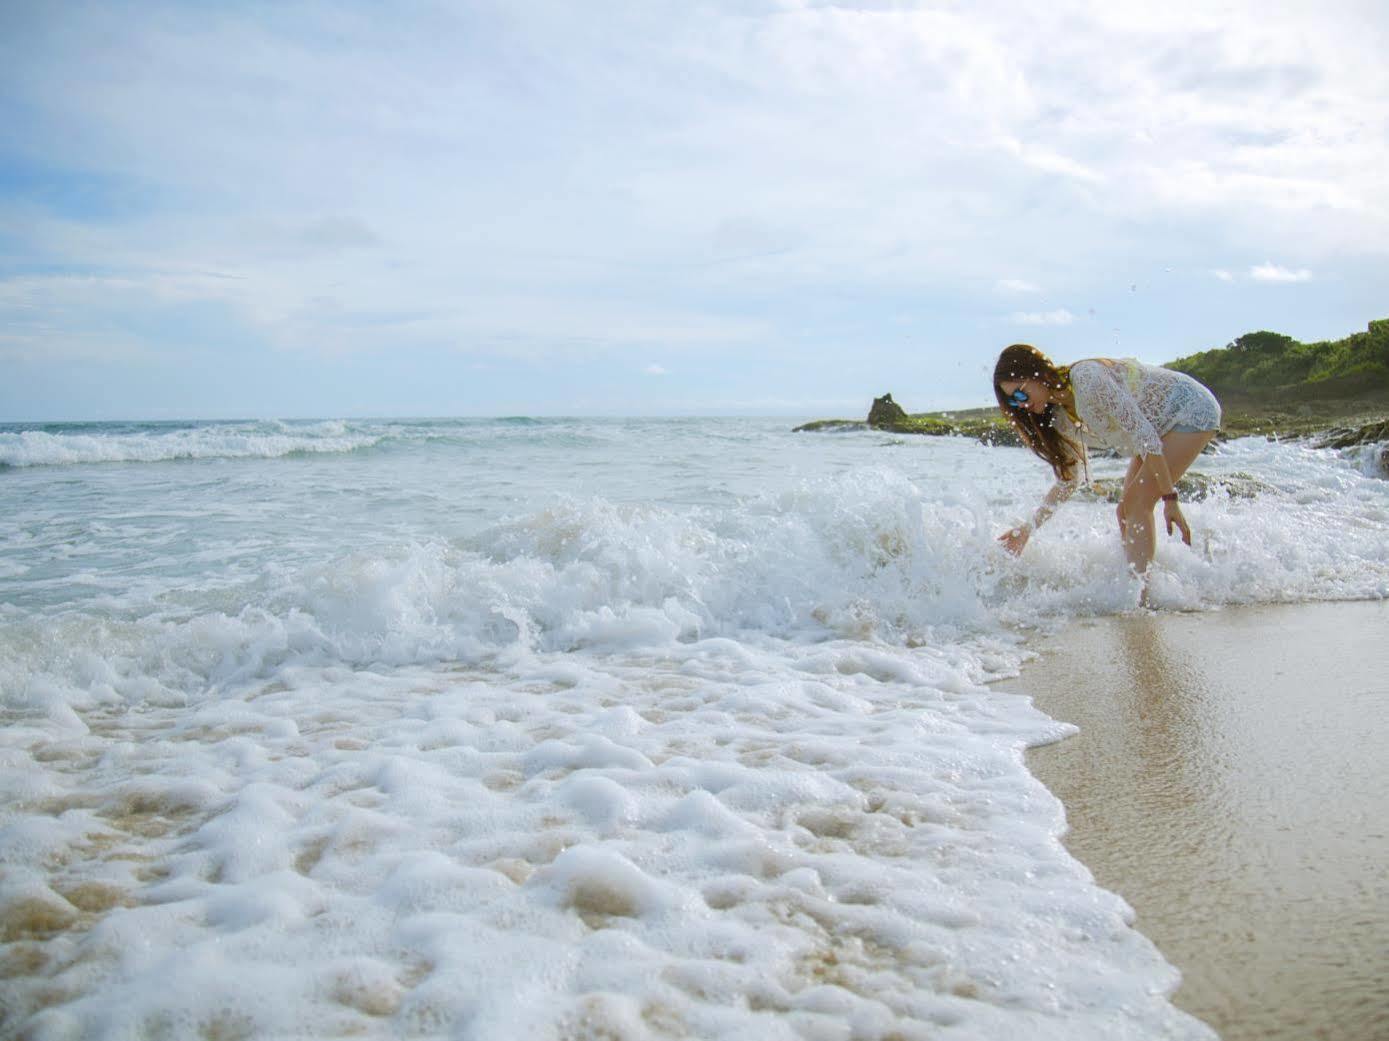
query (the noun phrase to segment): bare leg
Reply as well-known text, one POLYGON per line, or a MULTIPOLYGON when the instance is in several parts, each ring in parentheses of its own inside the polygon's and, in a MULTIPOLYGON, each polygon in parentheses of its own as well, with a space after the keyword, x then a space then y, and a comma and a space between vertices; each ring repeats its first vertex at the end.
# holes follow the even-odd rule
POLYGON ((1124 546, 1127 560, 1131 569, 1140 576, 1145 576, 1152 559, 1155 554, 1156 540, 1153 512, 1153 507, 1149 506, 1145 512, 1133 512, 1125 518, 1124 546))
POLYGON ((1121 542, 1125 544, 1125 521, 1123 499, 1130 486, 1142 465, 1142 457, 1134 457, 1131 461, 1120 487, 1120 502, 1116 511, 1121 542))
MULTIPOLYGON (((1126 497, 1131 503, 1126 511, 1121 503, 1120 516, 1121 535, 1129 565, 1140 576, 1145 575, 1155 553, 1156 537, 1154 509, 1160 498, 1160 491, 1149 476, 1135 476, 1136 469, 1131 463, 1129 481, 1137 480, 1138 484, 1126 497)), ((1214 431, 1180 433, 1173 431, 1162 438, 1163 454, 1173 483, 1180 478, 1214 435, 1214 431)))

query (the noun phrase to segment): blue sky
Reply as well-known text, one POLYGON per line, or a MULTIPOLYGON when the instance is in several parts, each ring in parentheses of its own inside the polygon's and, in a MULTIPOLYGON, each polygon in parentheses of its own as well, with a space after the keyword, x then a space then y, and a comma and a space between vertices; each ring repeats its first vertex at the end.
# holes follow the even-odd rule
POLYGON ((0 420, 518 414, 709 414, 860 415, 885 390, 913 411, 986 404, 991 363, 1004 344, 1031 341, 1061 360, 1108 353, 1162 362, 1265 327, 1310 340, 1340 337, 1389 314, 1389 10, 1378 3, 962 3, 646 0, 370 3, 54 3, 0 4, 0 420))

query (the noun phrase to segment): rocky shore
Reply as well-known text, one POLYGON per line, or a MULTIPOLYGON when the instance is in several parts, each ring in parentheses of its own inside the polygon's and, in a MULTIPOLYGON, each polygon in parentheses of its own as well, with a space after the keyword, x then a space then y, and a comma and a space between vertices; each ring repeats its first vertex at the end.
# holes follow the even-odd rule
POLYGON ((909 414, 887 394, 874 400, 866 418, 862 420, 834 419, 815 420, 795 427, 793 432, 837 432, 871 429, 892 433, 937 436, 963 436, 972 437, 989 444, 1019 445, 1019 440, 1012 427, 996 407, 928 413, 909 414))
MULTIPOLYGON (((1216 440, 1259 435, 1271 438, 1307 438, 1317 448, 1340 449, 1364 445, 1379 445, 1378 468, 1389 476, 1389 394, 1316 402, 1301 401, 1291 406, 1248 398, 1226 399, 1222 428, 1216 440)), ((793 428, 795 432, 829 433, 871 429, 892 434, 971 437, 991 445, 1020 445, 1016 432, 996 407, 924 413, 907 413, 888 393, 874 400, 864 420, 832 419, 815 420, 793 428)))

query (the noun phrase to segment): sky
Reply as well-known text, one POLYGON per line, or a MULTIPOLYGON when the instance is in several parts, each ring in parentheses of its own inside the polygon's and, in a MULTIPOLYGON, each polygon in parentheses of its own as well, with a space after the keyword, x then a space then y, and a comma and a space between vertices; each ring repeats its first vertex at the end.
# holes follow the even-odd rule
POLYGON ((859 417, 885 391, 913 412, 988 404, 991 366, 1003 345, 1031 341, 1061 362, 1102 354, 1165 362, 1267 328, 1307 341, 1344 337, 1389 311, 1389 7, 1375 0, 1025 3, 756 0, 473 0, 469 2, 0 2, 0 421, 291 417, 740 414, 859 417))

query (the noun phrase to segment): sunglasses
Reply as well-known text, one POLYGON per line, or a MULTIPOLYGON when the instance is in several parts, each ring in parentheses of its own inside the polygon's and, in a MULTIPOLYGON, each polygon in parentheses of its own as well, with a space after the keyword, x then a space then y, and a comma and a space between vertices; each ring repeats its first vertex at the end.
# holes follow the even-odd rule
POLYGON ((1016 409, 1021 407, 1030 401, 1028 394, 1019 387, 1006 397, 1010 406, 1016 409))

